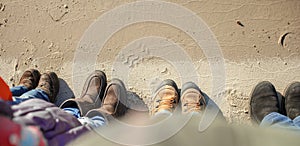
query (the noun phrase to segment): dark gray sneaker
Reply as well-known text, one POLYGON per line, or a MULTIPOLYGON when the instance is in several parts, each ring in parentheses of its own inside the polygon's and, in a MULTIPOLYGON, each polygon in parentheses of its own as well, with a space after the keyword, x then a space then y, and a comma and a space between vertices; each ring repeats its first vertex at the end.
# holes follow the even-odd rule
POLYGON ((272 112, 275 112, 280 113, 280 103, 275 88, 271 83, 267 81, 263 81, 263 82, 258 83, 251 93, 250 106, 250 115, 252 120, 257 123, 260 124, 260 123, 265 116, 272 112))
POLYGON ((285 94, 284 92, 285 98, 285 107, 287 115, 289 118, 293 119, 298 116, 300 115, 300 82, 292 82, 285 90, 285 94))

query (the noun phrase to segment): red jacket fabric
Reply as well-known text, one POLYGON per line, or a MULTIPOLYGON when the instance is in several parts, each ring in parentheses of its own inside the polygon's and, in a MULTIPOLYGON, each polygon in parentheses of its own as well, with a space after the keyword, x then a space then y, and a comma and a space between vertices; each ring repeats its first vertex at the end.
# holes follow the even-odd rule
POLYGON ((2 99, 6 101, 12 101, 12 93, 10 91, 9 87, 1 77, 0 78, 0 92, 1 90, 0 95, 0 99, 2 99))

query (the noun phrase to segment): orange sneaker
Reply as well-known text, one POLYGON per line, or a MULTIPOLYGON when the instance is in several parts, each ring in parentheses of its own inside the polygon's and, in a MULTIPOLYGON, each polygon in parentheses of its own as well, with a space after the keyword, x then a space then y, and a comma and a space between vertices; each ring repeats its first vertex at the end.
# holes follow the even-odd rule
POLYGON ((178 104, 179 98, 178 88, 176 84, 173 80, 167 79, 168 80, 164 80, 156 90, 152 100, 153 100, 153 104, 152 109, 150 114, 153 115, 157 114, 156 113, 165 111, 170 112, 172 113, 178 104))

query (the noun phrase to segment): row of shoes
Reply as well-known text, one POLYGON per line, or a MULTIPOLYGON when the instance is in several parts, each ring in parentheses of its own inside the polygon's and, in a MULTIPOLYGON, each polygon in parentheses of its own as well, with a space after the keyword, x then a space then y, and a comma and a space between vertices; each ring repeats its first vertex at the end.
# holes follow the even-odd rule
MULTIPOLYGON (((60 108, 78 108, 81 116, 93 117, 97 113, 104 113, 115 117, 119 117, 124 115, 128 106, 127 92, 126 88, 124 84, 121 80, 117 79, 112 79, 108 85, 107 80, 105 73, 99 70, 96 70, 87 78, 85 83, 80 98, 69 99, 63 102, 60 106, 60 108)), ((162 82, 156 89, 152 97, 153 101, 152 109, 150 110, 150 114, 154 115, 158 113, 166 111, 172 113, 177 106, 181 103, 181 109, 184 114, 195 112, 199 112, 205 108, 206 102, 204 97, 201 91, 197 85, 192 82, 188 82, 183 85, 180 92, 176 84, 173 80, 167 79, 162 82)), ((57 99, 57 94, 59 90, 59 81, 57 75, 53 72, 47 72, 41 75, 38 70, 30 69, 25 71, 21 79, 19 84, 25 86, 30 89, 38 88, 44 90, 47 95, 49 96, 50 102, 54 103, 57 99)))

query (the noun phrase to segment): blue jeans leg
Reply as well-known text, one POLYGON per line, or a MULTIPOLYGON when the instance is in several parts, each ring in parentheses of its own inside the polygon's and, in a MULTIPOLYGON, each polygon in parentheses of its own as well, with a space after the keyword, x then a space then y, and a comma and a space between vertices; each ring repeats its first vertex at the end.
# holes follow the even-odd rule
POLYGON ((95 116, 90 119, 93 120, 94 124, 94 127, 97 127, 95 128, 100 127, 106 125, 107 122, 103 115, 101 116, 97 115, 99 116, 95 116))
POLYGON ((106 125, 107 122, 103 115, 98 115, 91 118, 87 117, 81 117, 80 112, 78 108, 63 108, 63 110, 71 114, 77 118, 78 118, 78 119, 83 125, 86 124, 94 128, 102 127, 102 126, 106 125))
POLYGON ((13 100, 13 104, 17 104, 27 100, 30 99, 41 99, 49 102, 50 101, 47 94, 41 89, 35 89, 31 90, 23 94, 19 97, 15 97, 14 95, 13 100))
POLYGON ((300 129, 300 116, 296 117, 293 121, 295 126, 300 129))
POLYGON ((80 112, 78 108, 63 108, 64 112, 65 110, 66 112, 71 114, 77 118, 80 118, 81 117, 80 112))
POLYGON ((12 92, 12 96, 20 96, 25 93, 29 91, 27 87, 23 86, 14 86, 16 87, 11 87, 10 90, 12 92))
POLYGON ((260 126, 263 127, 268 127, 285 128, 294 128, 295 126, 293 121, 288 117, 283 115, 276 112, 273 112, 264 117, 262 121, 261 122, 260 126))
POLYGON ((85 117, 81 117, 77 119, 81 122, 81 124, 85 125, 86 124, 93 128, 98 128, 103 126, 106 125, 107 122, 105 118, 103 117, 105 116, 96 115, 98 116, 91 117, 93 118, 85 117))

